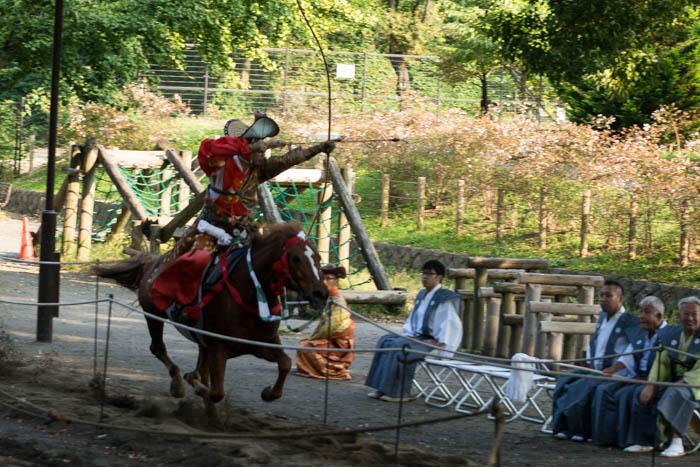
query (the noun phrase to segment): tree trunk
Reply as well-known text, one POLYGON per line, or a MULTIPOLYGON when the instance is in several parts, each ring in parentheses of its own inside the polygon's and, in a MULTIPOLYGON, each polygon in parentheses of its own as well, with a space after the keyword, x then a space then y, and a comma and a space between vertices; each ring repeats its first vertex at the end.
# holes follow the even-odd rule
POLYGON ((583 191, 582 200, 581 220, 580 231, 580 246, 579 257, 586 257, 588 254, 588 235, 589 225, 590 209, 591 191, 587 189, 583 191))
POLYGON ((250 85, 250 73, 252 64, 252 60, 249 58, 245 58, 241 66, 240 78, 241 82, 241 89, 249 89, 250 85))
POLYGON ((689 229, 690 225, 689 220, 689 201, 687 198, 682 201, 680 217, 680 267, 686 267, 689 263, 689 253, 690 249, 689 234, 689 229))
POLYGON ((488 89, 487 74, 483 72, 479 77, 480 84, 481 88, 481 93, 480 110, 482 115, 487 114, 489 109, 488 89))
POLYGON ((541 186, 540 189, 539 219, 539 248, 544 250, 547 246, 547 222, 548 218, 547 203, 547 190, 545 186, 541 186))
POLYGON ((408 65, 404 58, 398 57, 392 57, 391 63, 397 76, 396 91, 399 98, 399 106, 400 110, 405 110, 405 104, 404 100, 410 92, 411 88, 411 83, 408 69, 408 65))
POLYGON ((637 233, 638 211, 638 204, 636 199, 632 199, 630 207, 629 224, 628 249, 628 260, 635 260, 637 256, 637 246, 636 239, 637 233))
POLYGON ((500 243, 502 239, 502 227, 503 221, 504 201, 505 189, 499 188, 497 192, 497 200, 496 223, 496 243, 500 243))

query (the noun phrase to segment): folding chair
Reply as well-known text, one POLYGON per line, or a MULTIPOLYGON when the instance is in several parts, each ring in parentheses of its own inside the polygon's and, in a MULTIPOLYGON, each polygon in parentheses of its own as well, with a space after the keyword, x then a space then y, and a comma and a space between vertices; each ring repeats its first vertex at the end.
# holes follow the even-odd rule
POLYGON ((454 360, 444 360, 427 358, 423 363, 423 368, 431 381, 431 385, 425 393, 425 404, 441 408, 446 407, 457 401, 465 391, 471 394, 472 398, 477 402, 479 406, 483 406, 485 402, 475 390, 474 385, 479 383, 475 374, 467 378, 460 374, 459 369, 477 365, 471 363, 454 360), (452 389, 448 384, 453 376, 457 384, 456 389, 452 389))
POLYGON ((696 408, 693 412, 693 415, 689 429, 685 436, 684 435, 685 440, 691 447, 690 451, 686 451, 686 454, 695 452, 700 450, 700 404, 696 404, 696 408))
POLYGON ((425 404, 437 407, 446 407, 454 403, 456 411, 464 413, 475 413, 486 409, 494 399, 505 406, 509 422, 518 419, 541 424, 547 420, 536 399, 543 392, 548 391, 544 383, 553 381, 552 378, 538 374, 532 375, 535 388, 527 397, 523 403, 516 403, 509 398, 506 392, 506 383, 512 370, 490 365, 478 364, 453 360, 440 360, 427 358, 423 363, 422 367, 430 380, 430 386, 424 388, 425 404), (524 413, 531 407, 535 412, 536 416, 531 416, 524 413))

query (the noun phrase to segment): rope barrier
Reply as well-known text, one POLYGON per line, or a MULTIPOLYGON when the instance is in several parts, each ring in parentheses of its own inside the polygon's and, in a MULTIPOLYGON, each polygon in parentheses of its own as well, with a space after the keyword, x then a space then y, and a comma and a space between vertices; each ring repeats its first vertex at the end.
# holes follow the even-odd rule
POLYGON ((57 414, 55 410, 43 408, 24 399, 15 396, 1 389, 0 395, 32 408, 34 412, 11 404, 0 399, 0 405, 37 417, 48 417, 52 420, 58 420, 67 423, 72 423, 96 427, 143 433, 172 436, 180 436, 198 438, 225 439, 288 439, 325 436, 340 436, 383 431, 441 423, 466 418, 475 417, 486 413, 487 409, 468 414, 463 413, 447 416, 389 425, 351 429, 319 431, 295 431, 290 433, 288 427, 280 428, 283 433, 204 433, 191 433, 163 430, 141 429, 133 427, 90 421, 78 418, 69 417, 57 414))
MULTIPOLYGON (((101 302, 110 302, 158 321, 196 333, 226 341, 264 347, 288 350, 296 350, 309 351, 308 347, 295 346, 257 341, 223 335, 191 327, 144 311, 138 308, 120 302, 111 298, 98 300, 101 302)), ((694 388, 700 388, 700 385, 694 385, 669 382, 649 382, 616 376, 609 377, 590 374, 584 374, 546 370, 524 369, 512 366, 510 359, 499 359, 490 363, 491 365, 505 369, 535 372, 546 375, 557 376, 562 376, 636 384, 650 384, 669 387, 676 386, 694 388), (500 363, 504 360, 508 363, 500 363)), ((360 353, 373 353, 402 352, 403 348, 367 348, 353 349, 325 348, 316 348, 312 351, 321 352, 360 353)), ((28 306, 58 306, 81 305, 95 303, 95 301, 90 301, 66 303, 36 303, 9 301, 0 299, 0 303, 4 303, 28 306)), ((638 354, 651 350, 658 350, 662 348, 658 346, 628 352, 599 357, 599 359, 638 354)), ((455 355, 466 357, 462 360, 451 358, 455 360, 465 362, 475 362, 480 363, 484 357, 455 351, 455 355)), ((558 360, 544 359, 531 363, 555 364, 581 360, 587 361, 592 359, 578 359, 558 360)), ((444 348, 426 343, 406 336, 401 336, 410 341, 445 352, 444 348)), ((418 355, 435 357, 433 353, 407 348, 406 352, 418 355)), ((399 334, 374 322, 359 314, 351 312, 355 315, 395 335, 399 334)), ((674 348, 674 352, 693 358, 698 358, 697 356, 674 348)), ((588 371, 588 368, 581 368, 588 371)))

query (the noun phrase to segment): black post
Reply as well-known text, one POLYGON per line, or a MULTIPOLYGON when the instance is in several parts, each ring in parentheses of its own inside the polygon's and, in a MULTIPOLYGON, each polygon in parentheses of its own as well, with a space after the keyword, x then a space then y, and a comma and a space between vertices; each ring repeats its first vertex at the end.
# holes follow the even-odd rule
MULTIPOLYGON (((53 209, 54 199, 55 168, 57 129, 57 118, 60 66, 63 8, 63 0, 56 0, 55 4, 51 91, 49 129, 49 140, 46 185, 46 205, 42 215, 40 251, 40 261, 58 261, 59 256, 55 249, 56 213, 53 209)), ((39 288, 38 299, 40 303, 58 303, 58 285, 60 265, 53 265, 41 264, 39 274, 39 288)), ((52 318, 58 315, 58 306, 39 306, 37 318, 37 340, 41 342, 52 342, 52 318)))

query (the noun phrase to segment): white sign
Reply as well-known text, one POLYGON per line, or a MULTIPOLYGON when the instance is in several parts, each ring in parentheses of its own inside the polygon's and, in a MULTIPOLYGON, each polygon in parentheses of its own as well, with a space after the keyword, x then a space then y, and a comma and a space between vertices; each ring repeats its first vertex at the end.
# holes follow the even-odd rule
POLYGON ((336 79, 354 79, 355 75, 355 64, 346 64, 338 63, 336 66, 336 79))

